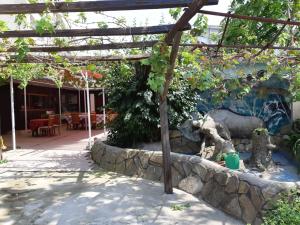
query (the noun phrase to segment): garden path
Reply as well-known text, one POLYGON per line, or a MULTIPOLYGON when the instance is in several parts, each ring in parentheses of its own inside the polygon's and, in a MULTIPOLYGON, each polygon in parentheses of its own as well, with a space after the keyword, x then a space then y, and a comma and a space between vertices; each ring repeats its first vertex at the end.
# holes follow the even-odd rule
MULTIPOLYGON (((85 133, 80 135, 76 132, 72 133, 67 132, 60 137, 41 138, 38 142, 34 139, 19 134, 17 138, 21 149, 6 152, 4 156, 9 162, 0 165, 0 224, 5 225, 20 224, 24 225, 37 224, 44 225, 48 224, 73 225, 110 225, 133 224, 194 224, 217 225, 238 225, 243 224, 191 195, 176 189, 174 195, 167 195, 163 193, 163 185, 158 183, 138 178, 132 178, 113 173, 105 172, 93 164, 85 147, 87 143, 87 138, 80 139, 85 133)), ((94 133, 99 139, 104 135, 94 133)))

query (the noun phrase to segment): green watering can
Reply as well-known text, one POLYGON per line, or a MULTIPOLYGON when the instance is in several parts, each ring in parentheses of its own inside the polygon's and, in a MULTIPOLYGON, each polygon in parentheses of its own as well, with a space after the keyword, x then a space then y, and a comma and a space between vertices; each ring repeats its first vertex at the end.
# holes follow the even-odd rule
POLYGON ((240 157, 238 153, 234 152, 231 152, 224 154, 225 162, 227 168, 235 170, 238 170, 240 166, 240 157))

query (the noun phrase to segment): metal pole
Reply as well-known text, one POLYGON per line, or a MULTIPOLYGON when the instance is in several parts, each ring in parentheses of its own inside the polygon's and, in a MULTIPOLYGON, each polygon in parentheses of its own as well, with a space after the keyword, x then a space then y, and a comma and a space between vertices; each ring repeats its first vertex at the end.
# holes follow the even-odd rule
POLYGON ((106 111, 105 107, 106 103, 105 98, 105 90, 106 89, 102 88, 102 93, 103 107, 103 117, 104 129, 104 133, 106 133, 106 111))
POLYGON ((28 129, 28 125, 27 122, 28 124, 27 118, 28 120, 27 111, 27 89, 28 88, 24 87, 24 107, 25 121, 25 131, 29 130, 28 129))
POLYGON ((11 106, 11 117, 12 133, 12 144, 13 150, 16 150, 16 141, 15 124, 15 120, 14 103, 14 93, 13 82, 13 78, 14 77, 10 76, 10 90, 11 106))
POLYGON ((92 141, 91 126, 91 117, 90 119, 91 114, 90 109, 91 111, 90 106, 90 100, 89 91, 88 76, 87 71, 85 75, 86 77, 86 92, 87 102, 88 118, 88 125, 89 141, 89 149, 91 149, 92 145, 91 147, 92 143, 91 143, 92 141))
MULTIPOLYGON (((84 111, 86 116, 87 109, 86 106, 87 106, 86 103, 86 91, 84 88, 84 111)), ((87 125, 87 120, 85 116, 85 124, 86 125, 87 125)), ((87 131, 87 126, 86 126, 85 127, 87 131)))
POLYGON ((60 135, 60 130, 62 125, 61 122, 62 114, 61 99, 61 89, 62 88, 58 87, 59 91, 59 125, 60 125, 59 129, 59 133, 60 135))

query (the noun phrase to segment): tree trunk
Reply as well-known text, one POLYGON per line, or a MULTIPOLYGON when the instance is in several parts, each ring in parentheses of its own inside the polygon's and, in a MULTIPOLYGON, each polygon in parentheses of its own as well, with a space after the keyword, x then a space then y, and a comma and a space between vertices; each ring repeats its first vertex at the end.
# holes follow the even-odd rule
POLYGON ((272 151, 275 147, 275 146, 271 144, 270 137, 267 130, 265 129, 257 129, 253 132, 252 137, 252 146, 253 144, 252 151, 252 155, 250 159, 250 165, 255 167, 259 169, 260 171, 264 171, 268 169, 273 164, 272 157, 272 151))
POLYGON ((160 111, 161 138, 163 157, 164 179, 165 193, 169 194, 173 194, 172 178, 171 169, 171 158, 170 154, 171 150, 169 137, 168 114, 167 97, 170 85, 172 80, 178 52, 179 48, 180 40, 181 40, 182 32, 178 32, 175 37, 170 56, 170 63, 167 72, 165 76, 165 81, 163 91, 160 96, 160 105, 159 103, 160 111))
POLYGON ((165 193, 170 194, 174 193, 173 192, 172 182, 171 163, 171 159, 170 154, 171 150, 169 138, 169 132, 167 108, 167 101, 166 99, 162 100, 161 98, 159 107, 160 109, 160 118, 161 134, 161 138, 163 153, 163 165, 164 179, 164 183, 165 193))

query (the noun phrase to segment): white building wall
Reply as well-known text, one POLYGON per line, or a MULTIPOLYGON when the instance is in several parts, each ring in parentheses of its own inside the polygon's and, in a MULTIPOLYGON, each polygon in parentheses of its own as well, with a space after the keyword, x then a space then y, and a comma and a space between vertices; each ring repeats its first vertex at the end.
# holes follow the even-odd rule
POLYGON ((293 105, 293 118, 294 120, 299 119, 300 119, 300 101, 296 102, 294 102, 293 105))

